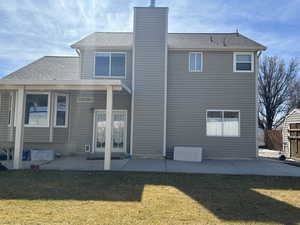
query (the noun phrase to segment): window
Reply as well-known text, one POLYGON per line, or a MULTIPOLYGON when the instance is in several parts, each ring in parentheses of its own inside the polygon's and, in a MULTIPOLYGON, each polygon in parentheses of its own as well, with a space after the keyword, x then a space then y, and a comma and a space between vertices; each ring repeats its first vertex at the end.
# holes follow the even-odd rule
POLYGON ((9 98, 9 104, 8 119, 8 126, 11 126, 11 122, 13 121, 11 121, 13 109, 13 93, 10 93, 9 98))
POLYGON ((35 127, 48 127, 49 125, 49 106, 48 108, 49 100, 49 95, 48 93, 44 94, 40 93, 27 93, 26 96, 25 117, 25 124, 26 126, 35 127))
POLYGON ((126 73, 126 54, 124 53, 114 53, 105 52, 101 53, 96 53, 95 60, 95 76, 98 77, 124 77, 126 73))
POLYGON ((248 53, 243 52, 239 53, 234 53, 234 72, 253 72, 253 53, 248 53))
POLYGON ((211 110, 207 111, 207 136, 221 136, 234 137, 238 137, 240 134, 240 120, 239 111, 226 111, 211 110))
POLYGON ((202 53, 192 52, 190 53, 189 54, 189 72, 202 72, 203 53, 202 55, 202 53))
POLYGON ((11 92, 9 95, 9 102, 8 119, 8 126, 11 126, 12 124, 12 119, 14 123, 14 126, 16 126, 17 111, 16 106, 17 108, 17 96, 15 92, 11 92), (14 112, 14 116, 13 114, 14 112))
POLYGON ((55 97, 55 127, 63 127, 63 128, 67 127, 68 121, 68 105, 69 99, 68 95, 61 94, 57 94, 55 97))

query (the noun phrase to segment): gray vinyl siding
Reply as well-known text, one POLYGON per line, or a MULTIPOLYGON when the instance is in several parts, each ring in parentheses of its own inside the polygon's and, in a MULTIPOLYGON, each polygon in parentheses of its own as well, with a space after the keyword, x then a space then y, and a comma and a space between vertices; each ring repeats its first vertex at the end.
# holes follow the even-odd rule
POLYGON ((50 128, 46 128, 30 127, 25 127, 24 130, 24 142, 28 142, 45 143, 50 142, 49 140, 50 132, 50 128))
POLYGON ((255 73, 233 73, 233 52, 203 52, 203 72, 195 73, 188 72, 188 51, 169 51, 168 62, 168 82, 167 113, 167 147, 172 148, 179 145, 187 146, 196 145, 204 148, 204 158, 252 158, 256 157, 256 118, 255 73), (240 110, 240 137, 210 137, 206 136, 206 111, 211 109, 222 110, 240 110))
MULTIPOLYGON (((82 49, 81 52, 81 79, 98 79, 94 77, 94 64, 95 56, 96 52, 122 52, 126 53, 126 77, 121 79, 127 87, 131 88, 132 70, 132 51, 126 50, 128 51, 120 50, 111 50, 107 49, 103 50, 86 49, 82 49)), ((111 78, 107 77, 104 78, 107 79, 111 79, 111 78)), ((114 78, 112 78, 112 79, 116 79, 114 78)))
POLYGON ((162 157, 163 155, 164 118, 164 94, 165 64, 167 20, 168 11, 167 8, 135 8, 134 29, 134 37, 135 65, 134 108, 133 139, 133 155, 137 157, 162 157))
POLYGON ((284 123, 282 128, 283 146, 283 151, 286 157, 290 157, 289 140, 288 138, 289 134, 289 127, 291 123, 300 123, 300 112, 296 110, 295 110, 287 116, 284 123))

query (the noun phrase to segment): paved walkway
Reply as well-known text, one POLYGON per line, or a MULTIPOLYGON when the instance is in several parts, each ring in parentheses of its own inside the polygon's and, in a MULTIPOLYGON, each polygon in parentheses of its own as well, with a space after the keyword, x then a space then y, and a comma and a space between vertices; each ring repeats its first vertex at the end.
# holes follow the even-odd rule
MULTIPOLYGON (((158 160, 138 159, 132 160, 127 159, 123 160, 112 160, 112 171, 127 171, 150 172, 194 173, 213 174, 249 175, 260 175, 283 176, 300 176, 300 167, 291 166, 275 160, 205 160, 201 163, 176 161, 170 160, 158 160)), ((68 170, 91 171, 103 171, 103 160, 86 160, 84 157, 76 156, 74 157, 64 157, 51 162, 34 162, 34 164, 39 164, 41 169, 48 170, 68 170)), ((33 162, 23 162, 23 168, 28 169, 33 162)), ((12 161, 4 161, 3 164, 9 168, 12 168, 12 161)))

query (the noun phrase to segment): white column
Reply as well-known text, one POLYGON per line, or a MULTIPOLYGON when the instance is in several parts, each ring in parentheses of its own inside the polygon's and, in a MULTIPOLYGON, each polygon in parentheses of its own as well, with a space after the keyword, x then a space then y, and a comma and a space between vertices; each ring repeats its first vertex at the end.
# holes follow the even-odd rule
POLYGON ((25 92, 24 87, 20 88, 19 88, 16 95, 17 95, 17 99, 18 99, 16 108, 17 112, 16 117, 16 125, 15 142, 14 153, 13 168, 15 169, 19 169, 21 168, 22 160, 23 147, 24 131, 24 126, 25 98, 25 92))
POLYGON ((112 119, 113 101, 113 91, 112 86, 108 86, 107 89, 106 109, 106 130, 105 149, 104 166, 104 170, 110 170, 111 168, 111 160, 112 142, 112 119))
POLYGON ((53 141, 53 137, 54 127, 53 122, 54 124, 54 116, 56 108, 55 109, 56 105, 55 104, 57 96, 52 92, 50 92, 50 102, 48 103, 49 107, 48 106, 50 115, 49 119, 50 117, 50 122, 49 126, 50 130, 49 137, 49 142, 52 143, 53 141))

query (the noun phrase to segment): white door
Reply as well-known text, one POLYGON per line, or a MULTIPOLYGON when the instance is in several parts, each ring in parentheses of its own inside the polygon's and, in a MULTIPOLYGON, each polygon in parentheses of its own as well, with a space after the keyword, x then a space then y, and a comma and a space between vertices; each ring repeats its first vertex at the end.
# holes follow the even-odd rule
MULTIPOLYGON (((113 115, 112 138, 113 152, 126 152, 126 148, 127 128, 127 111, 125 110, 113 110, 113 115)), ((105 150, 105 139, 106 117, 106 111, 104 110, 97 110, 95 111, 94 120, 95 120, 94 125, 94 146, 95 152, 104 152, 105 150)))

